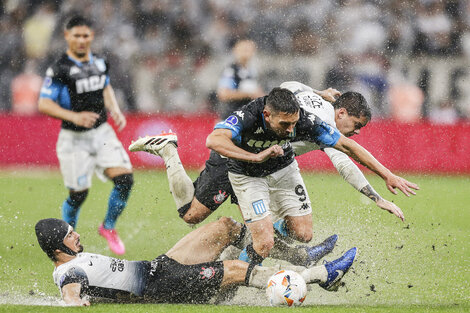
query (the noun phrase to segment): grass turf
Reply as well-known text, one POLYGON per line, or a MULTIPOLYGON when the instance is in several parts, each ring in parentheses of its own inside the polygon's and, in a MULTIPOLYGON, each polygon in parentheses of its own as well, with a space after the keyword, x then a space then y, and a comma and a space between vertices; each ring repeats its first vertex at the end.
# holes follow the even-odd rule
MULTIPOLYGON (((336 232, 339 236, 337 248, 327 259, 335 258, 352 246, 358 246, 359 252, 356 263, 344 279, 346 286, 337 293, 329 293, 313 285, 304 306, 298 309, 313 312, 464 312, 470 311, 470 218, 468 186, 470 179, 464 176, 451 177, 437 176, 405 176, 420 185, 421 189, 416 197, 393 196, 386 190, 382 181, 374 176, 367 177, 380 193, 403 209, 406 219, 405 223, 378 208, 334 174, 303 173, 314 209, 314 244, 336 232)), ((58 291, 52 280, 53 266, 39 248, 34 235, 34 222, 45 217, 60 217, 60 207, 66 195, 59 172, 11 170, 0 172, 0 297, 0 303, 15 303, 34 304, 37 299, 58 298, 58 291)), ((151 259, 167 251, 179 238, 192 230, 179 219, 167 185, 166 174, 160 171, 140 171, 135 174, 135 185, 127 208, 118 222, 117 227, 127 247, 125 259, 151 259)), ((81 235, 86 251, 110 255, 105 242, 97 233, 97 227, 103 218, 112 184, 95 180, 87 200, 83 206, 77 230, 81 235)), ((189 312, 198 311, 248 311, 250 307, 231 307, 135 304, 99 304, 89 309, 96 312, 105 311, 132 312, 163 311, 189 312)), ((234 303, 267 305, 262 291, 242 287, 234 303)), ((0 311, 38 311, 45 312, 62 310, 54 307, 36 307, 5 304, 0 307, 0 311)), ((209 220, 226 215, 242 220, 234 205, 225 204, 209 220)), ((256 311, 276 312, 281 309, 257 307, 256 311)))

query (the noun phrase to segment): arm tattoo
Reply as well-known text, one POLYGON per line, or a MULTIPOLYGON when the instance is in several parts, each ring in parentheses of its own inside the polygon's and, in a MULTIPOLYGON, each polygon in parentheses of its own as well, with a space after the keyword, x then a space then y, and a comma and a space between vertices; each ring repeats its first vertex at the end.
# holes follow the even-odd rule
POLYGON ((376 202, 381 199, 381 197, 373 188, 369 183, 368 185, 361 189, 360 192, 365 195, 369 198, 375 202, 376 202))

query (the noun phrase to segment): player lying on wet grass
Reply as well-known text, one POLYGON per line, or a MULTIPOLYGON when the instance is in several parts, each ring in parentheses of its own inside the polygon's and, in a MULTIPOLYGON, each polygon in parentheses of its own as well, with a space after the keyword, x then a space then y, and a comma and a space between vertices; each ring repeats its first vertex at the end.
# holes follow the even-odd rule
MULTIPOLYGON (((67 305, 87 306, 95 299, 104 298, 118 301, 133 302, 145 301, 173 303, 207 303, 219 292, 230 286, 243 285, 259 288, 265 288, 269 277, 281 269, 280 265, 264 267, 238 260, 216 261, 220 253, 230 244, 237 244, 244 226, 230 218, 224 217, 216 221, 205 225, 193 231, 181 239, 167 252, 150 261, 129 261, 91 253, 85 253, 80 242, 80 236, 69 224, 62 220, 49 218, 40 220, 35 227, 36 235, 40 246, 55 265, 53 276, 55 284, 59 287, 62 298, 67 305)), ((282 266, 282 269, 292 270, 300 274, 308 284, 316 283, 328 291, 336 291, 342 278, 352 265, 356 254, 356 248, 352 248, 339 258, 323 265, 308 268, 299 266, 282 266)))

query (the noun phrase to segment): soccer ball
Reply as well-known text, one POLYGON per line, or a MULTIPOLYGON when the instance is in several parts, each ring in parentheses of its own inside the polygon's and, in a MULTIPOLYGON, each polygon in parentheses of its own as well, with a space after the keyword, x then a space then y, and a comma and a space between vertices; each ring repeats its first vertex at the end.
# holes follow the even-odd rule
POLYGON ((266 292, 270 306, 277 306, 284 305, 291 306, 297 306, 302 304, 306 297, 307 289, 305 281, 300 274, 290 270, 281 270, 273 275, 268 281, 266 292))

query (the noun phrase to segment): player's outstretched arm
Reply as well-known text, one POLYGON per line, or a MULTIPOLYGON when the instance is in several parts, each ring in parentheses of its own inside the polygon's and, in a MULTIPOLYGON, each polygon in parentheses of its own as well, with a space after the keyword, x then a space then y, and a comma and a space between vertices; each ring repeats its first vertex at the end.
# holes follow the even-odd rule
POLYGON ((81 284, 77 283, 69 283, 71 284, 64 285, 62 288, 62 297, 64 301, 67 305, 76 306, 90 306, 90 302, 87 300, 80 297, 81 284))
POLYGON ((342 135, 334 147, 334 148, 345 153, 356 161, 370 169, 382 178, 385 182, 387 187, 392 194, 397 194, 396 187, 407 196, 411 194, 415 195, 416 193, 411 189, 419 190, 418 185, 408 181, 394 174, 373 157, 367 150, 352 140, 342 135))
POLYGON ((114 91, 110 84, 108 84, 103 90, 104 106, 105 104, 106 109, 110 112, 111 116, 119 130, 120 131, 126 126, 127 122, 118 105, 115 95, 114 91))
POLYGON ((98 113, 86 111, 79 112, 75 112, 63 108, 58 104, 52 100, 48 98, 40 98, 38 104, 38 110, 42 113, 55 118, 71 122, 78 126, 89 128, 93 127, 96 121, 100 117, 98 113))
POLYGON ((339 173, 343 178, 346 181, 357 190, 375 202, 379 208, 383 209, 395 215, 403 221, 404 217, 402 210, 394 204, 382 198, 379 193, 374 190, 374 189, 365 177, 362 172, 352 161, 347 155, 333 148, 325 148, 324 151, 328 156, 339 173))
POLYGON ((256 154, 247 151, 237 146, 232 142, 231 138, 232 134, 230 130, 226 129, 216 129, 206 138, 206 147, 213 150, 221 155, 229 158, 252 163, 261 163, 272 157, 282 156, 284 153, 283 149, 277 145, 271 146, 271 147, 256 154))

